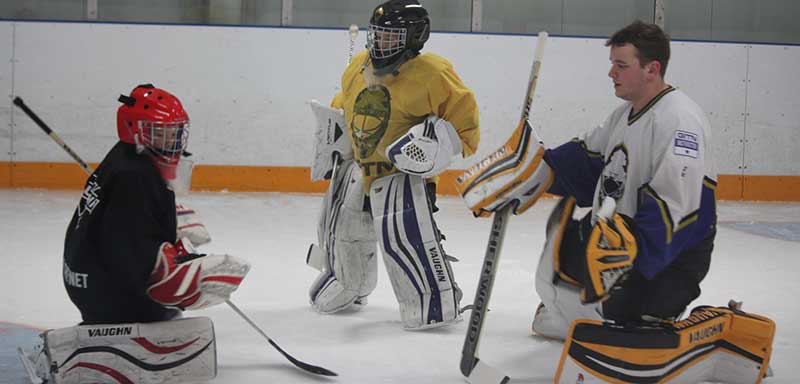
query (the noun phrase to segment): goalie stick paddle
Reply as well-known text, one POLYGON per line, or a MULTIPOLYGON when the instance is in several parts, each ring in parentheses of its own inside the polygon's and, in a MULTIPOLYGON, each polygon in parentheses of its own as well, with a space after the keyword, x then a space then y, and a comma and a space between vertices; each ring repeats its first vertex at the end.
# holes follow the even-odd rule
MULTIPOLYGON (((511 204, 507 204, 495 212, 487 247, 473 304, 473 308, 467 328, 460 364, 461 373, 471 384, 504 384, 509 381, 509 377, 481 361, 478 356, 480 337, 483 329, 503 243, 510 214, 513 208, 511 204)), ((538 36, 533 65, 528 84, 519 124, 517 129, 526 129, 535 90, 548 34, 542 30, 538 36)))
POLYGON ((325 368, 309 364, 301 361, 295 358, 286 352, 279 346, 267 335, 247 316, 235 305, 229 300, 225 302, 250 325, 255 330, 263 337, 277 350, 285 357, 297 367, 314 374, 326 376, 338 376, 336 373, 325 368))
MULTIPOLYGON (((225 302, 240 316, 247 322, 275 348, 296 366, 311 373, 327 376, 337 376, 336 373, 321 367, 316 366, 302 362, 287 353, 271 339, 251 320, 237 307, 229 299, 225 302)), ((94 171, 54 132, 29 108, 25 104, 21 98, 15 97, 13 103, 19 107, 43 130, 79 163, 87 174, 91 174, 94 171)))

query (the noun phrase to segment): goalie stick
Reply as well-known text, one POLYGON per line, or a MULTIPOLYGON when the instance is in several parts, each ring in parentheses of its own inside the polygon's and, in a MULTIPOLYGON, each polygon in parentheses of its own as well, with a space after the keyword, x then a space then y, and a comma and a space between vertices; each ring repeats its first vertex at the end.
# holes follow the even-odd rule
MULTIPOLYGON (((484 259, 464 342, 460 364, 461 373, 471 384, 505 384, 511 379, 496 369, 480 360, 478 353, 480 338, 485 322, 487 312, 508 221, 513 207, 510 203, 495 212, 484 259)), ((530 137, 523 131, 532 129, 528 122, 532 102, 548 34, 542 30, 538 36, 533 65, 523 106, 520 121, 510 139, 530 137)), ((513 153, 506 153, 508 143, 488 157, 507 156, 513 160, 513 153)), ((465 174, 475 173, 480 170, 483 162, 479 163, 467 170, 465 174)), ((520 148, 522 143, 517 143, 516 148, 520 148)))
MULTIPOLYGON (((336 373, 324 368, 305 363, 291 356, 281 348, 271 339, 251 320, 229 300, 225 300, 228 305, 260 334, 265 337, 267 341, 285 357, 297 367, 314 374, 326 376, 337 376, 336 373)), ((20 97, 15 97, 13 103, 25 112, 32 120, 67 152, 77 162, 87 174, 91 175, 93 170, 54 132, 28 107, 20 97)))
MULTIPOLYGON (((351 24, 348 30, 349 36, 349 50, 348 55, 346 61, 346 66, 349 66, 352 60, 354 53, 355 39, 356 41, 359 31, 359 27, 355 24, 351 24)), ((334 183, 337 171, 338 171, 340 163, 340 155, 338 152, 334 152, 332 160, 331 183, 332 184, 334 183)))

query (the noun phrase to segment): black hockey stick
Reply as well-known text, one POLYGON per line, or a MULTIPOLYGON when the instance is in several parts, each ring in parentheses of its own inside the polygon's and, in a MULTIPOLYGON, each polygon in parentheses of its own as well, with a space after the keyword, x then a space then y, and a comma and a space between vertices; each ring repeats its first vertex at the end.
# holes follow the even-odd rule
POLYGON ((477 355, 478 347, 493 286, 500 254, 506 231, 506 227, 512 207, 507 204, 494 214, 492 226, 477 288, 473 303, 473 307, 467 327, 467 332, 462 351, 462 355, 460 363, 460 369, 464 377, 471 383, 494 383, 503 384, 508 382, 509 377, 481 362, 477 355))
MULTIPOLYGON (((286 357, 291 362, 298 367, 304 370, 315 374, 327 376, 337 376, 337 374, 324 368, 308 364, 298 360, 287 353, 272 340, 236 306, 229 300, 225 302, 238 314, 244 319, 258 332, 267 339, 269 343, 286 357)), ((19 107, 43 130, 80 164, 80 165, 86 173, 91 175, 93 170, 54 132, 26 105, 20 97, 15 97, 13 103, 19 107)))
POLYGON ((48 125, 41 120, 24 102, 21 98, 17 96, 13 99, 13 103, 21 109, 48 135, 68 153, 88 174, 91 174, 93 171, 57 134, 50 129, 48 125))
POLYGON ((276 349, 285 357, 296 366, 304 370, 318 375, 329 376, 338 376, 336 373, 322 367, 312 365, 298 360, 286 352, 265 333, 247 316, 236 306, 229 300, 225 302, 249 324, 276 349))
MULTIPOLYGON (((510 214, 513 208, 512 204, 507 204, 494 213, 493 221, 487 247, 468 325, 460 363, 460 370, 467 381, 473 384, 505 384, 511 379, 496 369, 482 362, 478 356, 480 338, 484 325, 502 247, 510 214)), ((532 101, 538 78, 546 42, 548 36, 547 32, 540 32, 534 57, 534 61, 526 93, 520 120, 517 130, 532 129, 528 123, 532 101)), ((518 137, 524 137, 521 133, 518 137)))

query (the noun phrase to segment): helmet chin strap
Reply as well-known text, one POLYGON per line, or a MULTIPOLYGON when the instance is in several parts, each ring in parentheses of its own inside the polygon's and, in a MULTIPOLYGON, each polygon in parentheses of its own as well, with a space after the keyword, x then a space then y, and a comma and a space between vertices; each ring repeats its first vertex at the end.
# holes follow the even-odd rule
POLYGON ((134 140, 137 154, 142 154, 148 148, 143 144, 142 144, 139 138, 139 134, 135 132, 133 136, 134 140))

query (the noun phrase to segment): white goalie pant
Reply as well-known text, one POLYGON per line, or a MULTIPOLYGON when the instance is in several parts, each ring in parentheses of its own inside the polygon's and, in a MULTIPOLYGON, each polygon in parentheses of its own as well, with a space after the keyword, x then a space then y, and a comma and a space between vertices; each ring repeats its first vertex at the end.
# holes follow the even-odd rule
POLYGON ((572 205, 567 204, 567 199, 562 199, 552 212, 547 224, 546 243, 539 262, 536 274, 535 283, 536 290, 542 302, 535 314, 532 326, 532 330, 539 335, 555 339, 563 340, 567 337, 571 323, 577 319, 602 320, 601 304, 582 304, 580 298, 580 288, 564 281, 559 281, 554 265, 565 229, 562 224, 563 220, 572 220, 572 205))
POLYGON ((440 326, 460 319, 458 307, 461 293, 454 281, 451 266, 444 253, 440 243, 440 235, 433 221, 431 205, 427 195, 424 181, 421 177, 402 173, 397 173, 376 180, 371 184, 370 197, 376 234, 381 245, 384 262, 395 294, 399 302, 402 321, 407 330, 416 330, 440 326))
POLYGON ((42 334, 43 344, 37 350, 26 356, 35 368, 36 375, 47 383, 63 384, 112 383, 164 384, 206 381, 215 377, 217 373, 215 339, 212 321, 206 317, 200 317, 149 323, 139 323, 77 326, 46 331, 42 334))
POLYGON ((367 296, 375 289, 377 282, 376 242, 370 212, 364 210, 364 193, 361 170, 352 160, 342 163, 323 200, 323 209, 318 222, 319 260, 309 264, 317 264, 320 273, 312 284, 309 294, 312 307, 318 312, 325 314, 335 313, 356 304, 365 304, 367 296))

